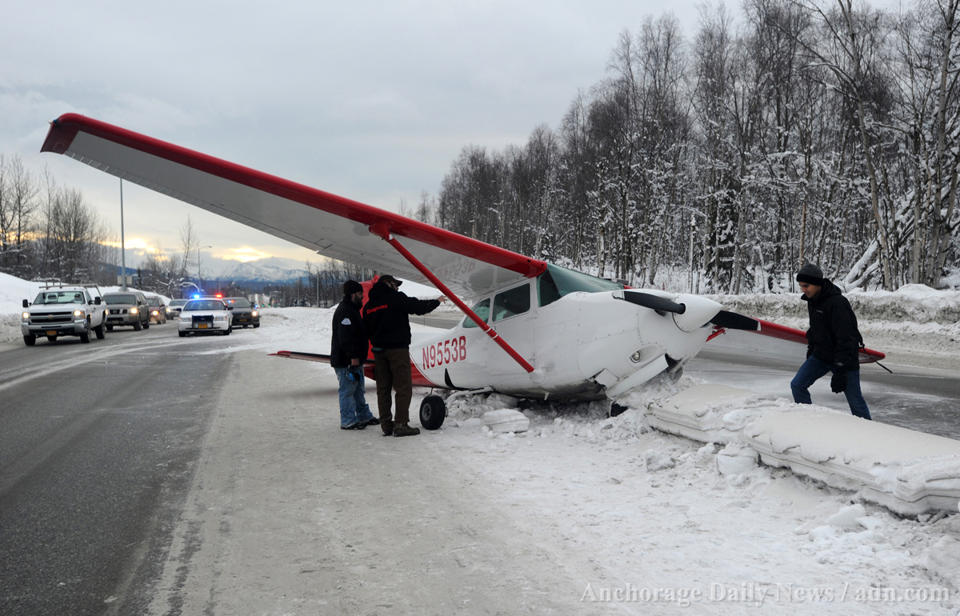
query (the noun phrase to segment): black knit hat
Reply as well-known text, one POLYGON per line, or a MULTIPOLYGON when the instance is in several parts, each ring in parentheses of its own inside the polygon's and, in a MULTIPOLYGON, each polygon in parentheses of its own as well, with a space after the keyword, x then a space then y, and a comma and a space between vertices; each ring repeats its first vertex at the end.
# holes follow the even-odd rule
POLYGON ((349 296, 357 292, 362 292, 363 288, 361 284, 353 280, 349 280, 344 283, 343 288, 344 296, 349 296))
POLYGON ((799 282, 804 282, 818 286, 823 286, 824 282, 823 272, 819 267, 811 263, 805 263, 800 269, 795 279, 799 282))

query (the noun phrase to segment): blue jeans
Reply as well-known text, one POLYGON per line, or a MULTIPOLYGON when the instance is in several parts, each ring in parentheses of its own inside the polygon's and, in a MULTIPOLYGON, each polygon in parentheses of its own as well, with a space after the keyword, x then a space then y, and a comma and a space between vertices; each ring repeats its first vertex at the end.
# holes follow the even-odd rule
MULTIPOLYGON (((795 403, 811 404, 812 400, 808 389, 813 383, 833 369, 831 365, 811 355, 802 365, 791 382, 791 388, 795 403)), ((859 368, 855 370, 847 370, 846 375, 846 384, 845 395, 853 415, 866 419, 871 419, 870 413, 861 391, 860 380, 860 373, 859 368)))
POLYGON ((364 375, 361 368, 353 371, 346 367, 334 367, 339 383, 339 401, 341 420, 341 427, 349 427, 359 423, 365 423, 374 418, 364 397, 365 385, 364 375), (351 376, 355 377, 352 381, 351 376))

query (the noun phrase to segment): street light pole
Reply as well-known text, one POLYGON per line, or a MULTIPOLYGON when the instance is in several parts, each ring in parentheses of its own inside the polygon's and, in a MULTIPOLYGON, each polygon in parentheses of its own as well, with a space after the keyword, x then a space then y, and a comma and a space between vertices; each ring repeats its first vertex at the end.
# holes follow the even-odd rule
MULTIPOLYGON (((203 285, 200 270, 201 270, 200 263, 200 251, 201 247, 199 244, 197 247, 198 275, 198 287, 201 293, 203 285)), ((213 245, 206 245, 201 248, 213 248, 213 245)))
POLYGON ((123 205, 123 196, 122 177, 120 180, 120 202, 121 224, 121 277, 122 275, 121 290, 123 291, 127 291, 126 278, 125 253, 124 224, 123 205))

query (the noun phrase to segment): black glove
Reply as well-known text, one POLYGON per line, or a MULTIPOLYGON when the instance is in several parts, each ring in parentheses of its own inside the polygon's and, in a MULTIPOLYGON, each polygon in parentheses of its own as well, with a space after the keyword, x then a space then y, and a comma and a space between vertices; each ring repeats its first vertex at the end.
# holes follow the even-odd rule
POLYGON ((847 380, 847 371, 841 367, 835 367, 833 370, 833 375, 830 383, 832 393, 840 393, 845 392, 847 380))

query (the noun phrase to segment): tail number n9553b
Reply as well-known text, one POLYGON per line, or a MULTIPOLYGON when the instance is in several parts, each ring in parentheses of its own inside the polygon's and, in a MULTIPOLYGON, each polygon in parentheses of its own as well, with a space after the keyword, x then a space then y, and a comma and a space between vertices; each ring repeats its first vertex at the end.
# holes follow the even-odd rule
POLYGON ((458 338, 448 339, 422 348, 422 362, 424 367, 429 368, 465 360, 467 352, 465 335, 458 338))

